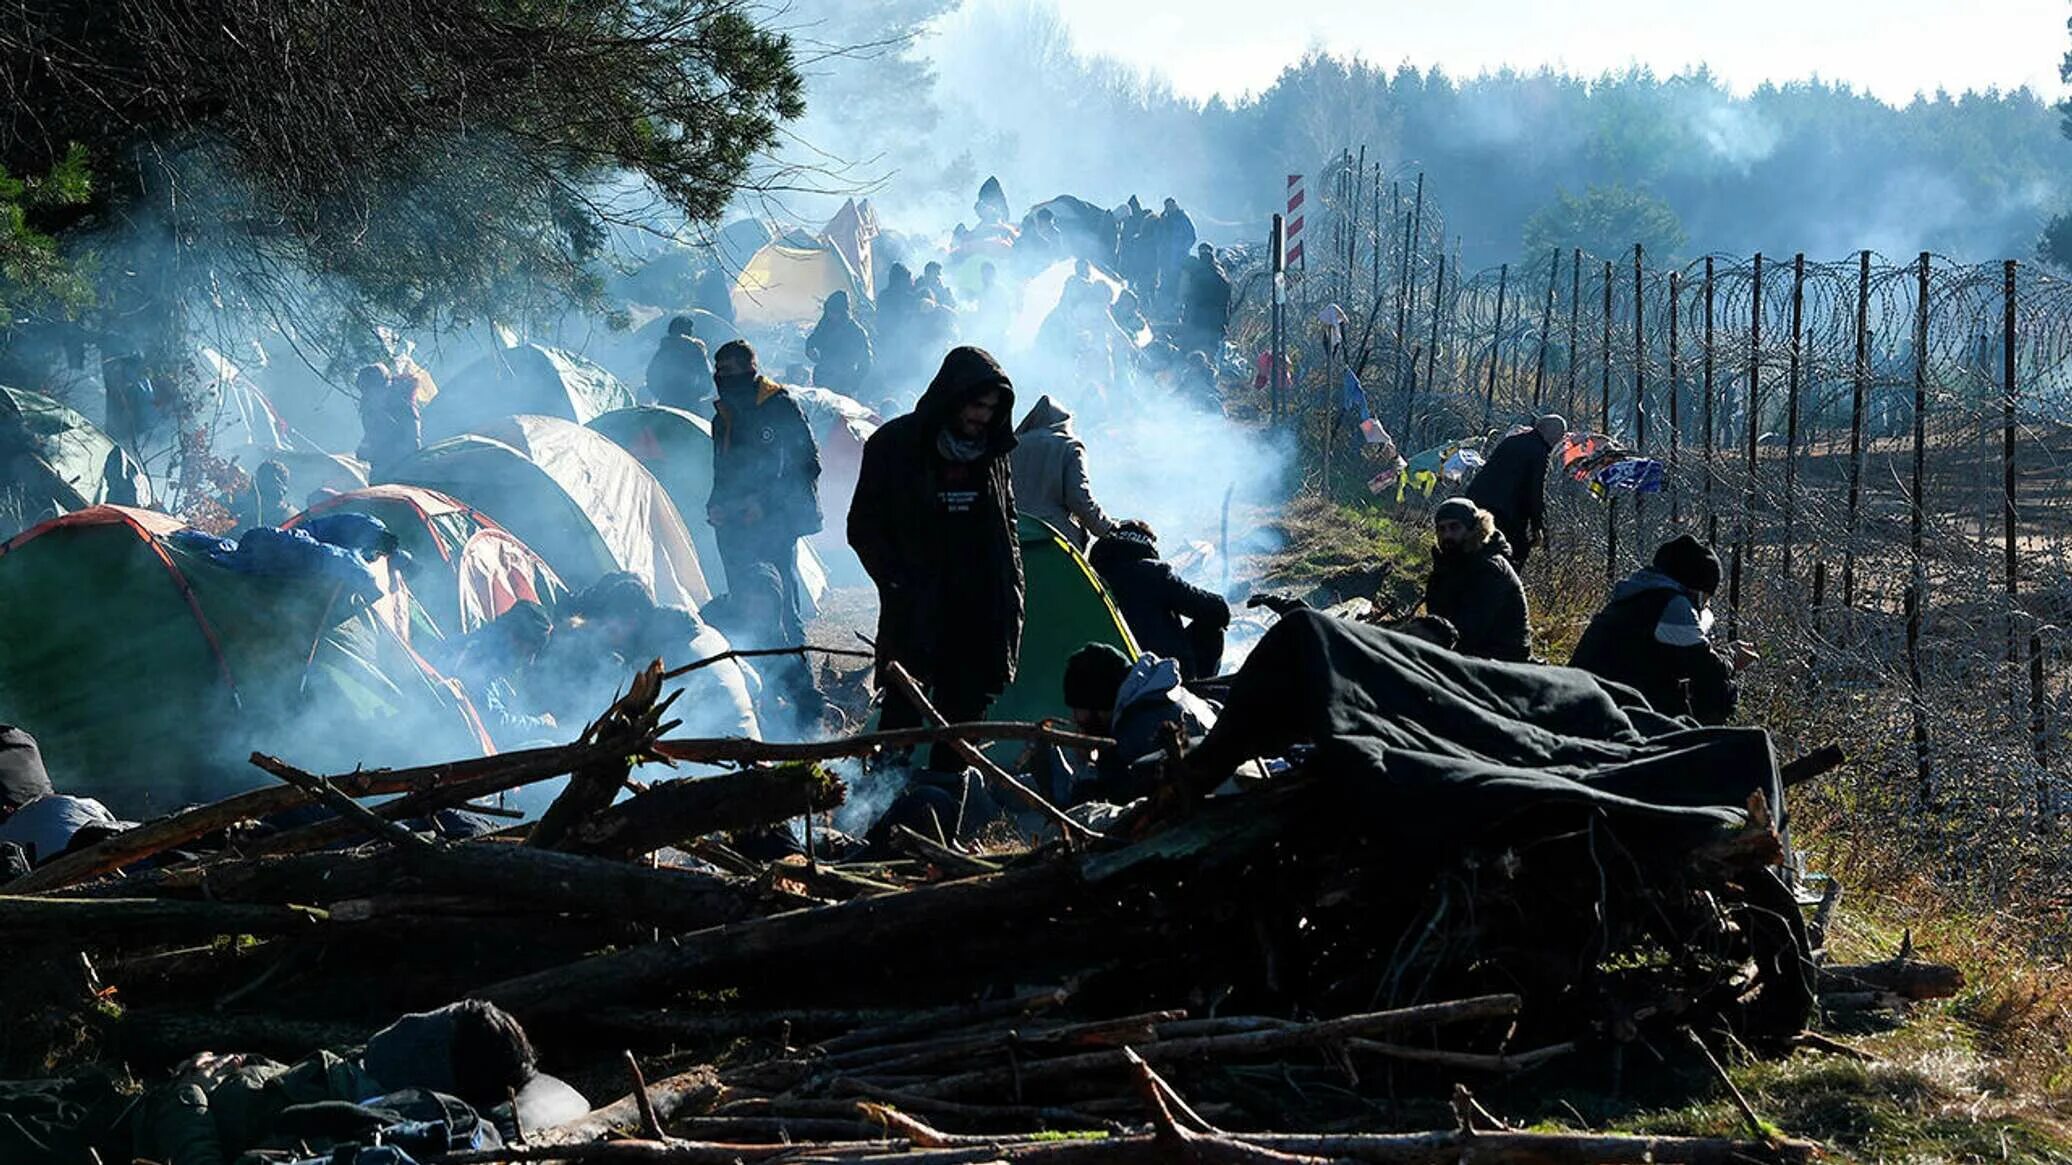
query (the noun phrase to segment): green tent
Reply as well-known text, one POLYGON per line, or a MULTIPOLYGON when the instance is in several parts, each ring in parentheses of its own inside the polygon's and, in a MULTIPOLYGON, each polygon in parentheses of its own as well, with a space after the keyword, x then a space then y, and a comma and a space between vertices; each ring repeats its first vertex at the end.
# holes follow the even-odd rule
POLYGON ((646 580, 661 603, 694 608, 711 598, 697 551, 683 519, 661 484, 631 455, 603 435, 566 420, 529 414, 484 424, 479 431, 442 441, 387 469, 382 481, 432 489, 480 510, 537 552, 570 587, 581 588, 612 571, 629 570, 646 580))
MULTIPOLYGON (((81 414, 54 399, 38 393, 0 386, 0 492, 19 490, 26 515, 31 521, 105 502, 108 497, 107 460, 116 443, 81 414)), ((140 501, 149 502, 148 484, 139 473, 135 483, 140 501)))
POLYGON ((479 510, 436 491, 405 485, 381 485, 354 490, 327 498, 285 524, 294 529, 311 518, 334 513, 356 513, 379 519, 398 539, 400 547, 410 555, 416 567, 409 588, 443 636, 468 634, 522 599, 554 606, 569 590, 545 560, 479 510))
POLYGON ((1066 661, 1089 642, 1110 644, 1133 660, 1140 652, 1121 616, 1088 563, 1063 537, 1042 521, 1024 514, 1017 517, 1026 588, 1026 613, 1017 677, 987 712, 990 720, 1035 722, 1048 718, 1069 720, 1071 710, 1064 704, 1062 686, 1066 661))
POLYGON ((606 412, 635 404, 633 391, 603 367, 570 351, 534 344, 522 344, 495 352, 441 383, 438 393, 423 409, 423 433, 428 441, 481 430, 482 425, 518 414, 532 414, 563 419, 582 424, 606 412))
POLYGON ((421 763, 482 753, 488 744, 466 699, 425 665, 405 639, 414 616, 401 592, 370 605, 333 579, 264 577, 240 572, 174 537, 178 520, 148 511, 100 505, 43 523, 0 546, 0 608, 19 615, 0 622, 0 721, 17 724, 37 737, 57 788, 102 799, 119 814, 137 818, 272 782, 244 759, 253 749, 275 754, 301 767, 328 772, 368 765, 421 763))

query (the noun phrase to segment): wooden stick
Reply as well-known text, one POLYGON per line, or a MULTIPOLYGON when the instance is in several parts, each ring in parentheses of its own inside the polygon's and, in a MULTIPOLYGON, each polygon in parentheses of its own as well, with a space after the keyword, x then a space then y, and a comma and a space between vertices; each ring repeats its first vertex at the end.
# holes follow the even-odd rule
MULTIPOLYGON (((992 781, 1004 785, 1029 807, 1038 811, 1058 825, 1068 842, 1077 839, 1099 839, 1102 835, 1077 822, 1040 795, 994 763, 967 739, 959 737, 946 741, 958 755, 992 781)), ((896 661, 887 660, 884 666, 885 675, 920 712, 926 722, 935 727, 947 727, 947 721, 928 699, 918 682, 896 661)))
POLYGON ((1012 722, 970 722, 953 725, 866 733, 830 741, 786 743, 758 741, 744 738, 663 739, 654 743, 653 752, 662 758, 689 763, 746 763, 826 760, 869 755, 881 749, 898 749, 956 739, 1036 741, 1085 748, 1113 746, 1112 740, 1065 731, 1049 725, 1012 722))
MULTIPOLYGON (((1516 995, 1495 995, 1346 1017, 1285 1029, 1149 1043, 1136 1050, 1146 1061, 1158 1063, 1273 1053, 1384 1032, 1517 1016, 1522 1001, 1516 995)), ((1129 1067, 1129 1058, 1124 1051, 1102 1051, 1004 1067, 987 1068, 949 1076, 907 1090, 925 1096, 957 1096, 965 1093, 1129 1067)))
POLYGON ((649 1092, 637 1059, 630 1049, 622 1051, 634 1084, 632 1095, 639 1113, 642 1135, 648 1139, 660 1141, 668 1139, 660 1118, 649 1092))
POLYGON ((405 848, 435 849, 434 843, 401 825, 377 815, 352 798, 343 794, 322 778, 255 751, 248 758, 252 765, 302 790, 331 808, 343 819, 358 825, 373 839, 389 841, 405 848))
POLYGON ((675 679, 689 673, 727 660, 802 655, 810 653, 849 658, 875 659, 875 652, 847 649, 838 649, 807 644, 781 648, 749 649, 732 649, 662 673, 663 680, 675 679))
POLYGON ((939 866, 949 873, 960 875, 973 875, 999 872, 1002 867, 997 864, 971 855, 965 854, 924 836, 904 825, 895 825, 893 829, 893 842, 899 847, 914 855, 939 866))
POLYGON ((1346 1048, 1407 1062, 1427 1063, 1461 1070, 1513 1075, 1529 1071, 1576 1050, 1577 1045, 1571 1041, 1527 1052, 1486 1055, 1405 1046, 1364 1039, 1346 1040, 1346 1048))
POLYGON ((331 919, 328 912, 308 907, 182 901, 158 899, 79 899, 9 895, 0 895, 0 932, 15 933, 60 930, 67 941, 89 946, 141 932, 207 936, 245 934, 303 933, 331 919))

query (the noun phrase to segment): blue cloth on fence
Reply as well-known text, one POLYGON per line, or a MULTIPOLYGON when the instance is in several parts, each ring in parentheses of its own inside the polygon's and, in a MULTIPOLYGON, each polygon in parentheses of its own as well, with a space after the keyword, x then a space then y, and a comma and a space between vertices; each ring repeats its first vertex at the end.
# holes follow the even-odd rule
POLYGON ((1356 412, 1361 420, 1371 419, 1371 414, 1368 397, 1363 385, 1351 369, 1345 369, 1341 390, 1340 411, 1351 413, 1356 412))
POLYGON ((1664 466, 1660 460, 1649 458, 1629 458, 1606 466, 1596 471, 1591 478, 1594 484, 1602 490, 1620 490, 1642 494, 1659 493, 1663 489, 1664 466))

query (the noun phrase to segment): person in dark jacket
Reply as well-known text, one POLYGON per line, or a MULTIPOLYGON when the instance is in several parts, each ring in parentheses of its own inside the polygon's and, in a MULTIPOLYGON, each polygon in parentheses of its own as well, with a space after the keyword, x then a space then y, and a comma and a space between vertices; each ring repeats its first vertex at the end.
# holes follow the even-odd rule
POLYGON ((1178 311, 1184 270, 1195 249, 1197 241, 1196 229, 1190 218, 1173 197, 1167 197, 1158 218, 1159 298, 1161 305, 1178 311))
POLYGON ((1451 622, 1457 630, 1457 648, 1462 654, 1511 662, 1525 662, 1531 657, 1527 599, 1520 581, 1508 560, 1509 547, 1503 533, 1495 528, 1492 515, 1464 498, 1451 498, 1441 504, 1434 513, 1435 538, 1432 569, 1425 588, 1425 611, 1451 622))
POLYGON ((646 370, 646 402, 700 413, 706 397, 706 386, 712 375, 712 367, 705 344, 695 336, 695 322, 691 317, 681 315, 673 318, 646 370))
POLYGON ((1183 678, 1190 680, 1215 676, 1220 669, 1225 633, 1231 620, 1229 605, 1220 595, 1185 582, 1158 555, 1155 532, 1141 519, 1120 522, 1112 533, 1095 542, 1089 558, 1142 650, 1178 661, 1183 678))
MULTIPOLYGON (((472 1000, 405 1016, 373 1036, 357 1058, 323 1050, 291 1067, 256 1056, 201 1053, 182 1064, 172 1082, 150 1089, 129 1116, 133 1155, 173 1165, 229 1165, 255 1149, 293 1150, 304 1140, 333 1141, 328 1134, 370 1116, 366 1102, 410 1089, 422 1089, 462 1100, 482 1114, 516 1099, 520 1123, 536 1129, 545 1121, 582 1116, 581 1095, 537 1070, 535 1051, 519 1022, 490 1003, 472 1000), (323 1115, 341 1119, 337 1125, 320 1121, 323 1115)), ((282 1158, 301 1159, 301 1153, 284 1152, 282 1158)))
POLYGON ((799 541, 823 528, 817 488, 822 466, 812 429, 796 399, 778 383, 760 375, 754 348, 738 339, 722 346, 715 358, 714 382, 718 389, 713 426, 713 484, 707 509, 731 589, 743 584, 758 562, 771 565, 785 582, 787 600, 795 611, 801 606, 796 565, 799 541))
POLYGON ((421 403, 417 398, 415 378, 395 373, 386 365, 377 363, 362 367, 356 375, 356 387, 359 395, 358 410, 363 429, 363 438, 356 452, 378 475, 385 467, 417 453, 422 444, 421 403))
POLYGON ((929 295, 939 306, 955 310, 960 306, 957 298, 944 279, 943 268, 941 262, 932 261, 925 263, 922 275, 917 284, 918 288, 929 295))
POLYGON ((1559 415, 1541 416, 1530 429, 1501 440, 1466 489, 1463 496, 1494 515, 1496 527, 1509 543, 1512 565, 1522 570, 1533 546, 1544 534, 1544 486, 1548 457, 1563 442, 1568 424, 1559 415))
MULTIPOLYGON (((1012 448, 1013 383, 995 359, 982 349, 966 346, 952 349, 912 411, 888 421, 866 442, 848 520, 848 541, 880 592, 880 612, 876 647, 884 702, 880 722, 885 729, 919 725, 920 711, 890 688, 883 668, 897 661, 922 685, 931 702, 951 721, 976 720, 1014 677, 1020 653, 1024 611, 1024 582, 1009 457, 1012 448)), ((933 749, 929 764, 942 772, 957 769, 949 748, 933 749)))
POLYGON ((1593 617, 1576 647, 1569 665, 1638 690, 1655 711, 1672 716, 1689 716, 1708 726, 1724 723, 1733 713, 1737 697, 1734 675, 1758 657, 1747 643, 1714 644, 1710 636, 1709 600, 1721 581, 1721 565, 1715 553, 1686 533, 1658 547, 1651 565, 1617 583, 1606 606, 1593 617))
POLYGON ((1202 243, 1184 271, 1181 322, 1187 346, 1209 352, 1219 352, 1227 334, 1232 288, 1217 261, 1212 244, 1202 243))
POLYGON ((853 315, 848 292, 836 289, 823 303, 823 315, 805 342, 804 352, 814 363, 813 375, 815 383, 853 397, 858 396, 871 371, 873 351, 869 335, 853 315))

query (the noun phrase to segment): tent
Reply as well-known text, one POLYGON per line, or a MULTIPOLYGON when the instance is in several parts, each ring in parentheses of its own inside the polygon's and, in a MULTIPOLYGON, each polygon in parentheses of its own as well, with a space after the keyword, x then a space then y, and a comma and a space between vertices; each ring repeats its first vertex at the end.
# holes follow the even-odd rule
POLYGON ((744 327, 790 325, 809 326, 820 317, 822 304, 836 290, 846 291, 859 304, 870 298, 839 248, 822 238, 793 231, 759 248, 735 278, 733 300, 738 323, 744 327))
POLYGON ((489 750, 478 720, 459 691, 436 674, 395 630, 413 604, 393 574, 380 580, 386 596, 370 604, 333 578, 260 576, 232 568, 179 537, 180 521, 157 512, 97 505, 38 525, 0 546, 0 607, 17 616, 0 622, 0 718, 37 736, 56 785, 67 792, 100 798, 119 814, 134 817, 272 782, 244 760, 256 748, 318 771, 430 762, 489 750))
POLYGON ((464 635, 499 615, 520 599, 554 605, 569 589, 540 556, 482 512, 436 491, 405 485, 380 485, 346 492, 319 502, 287 524, 292 529, 312 517, 347 511, 381 519, 416 564, 411 589, 439 630, 446 636, 464 635))
MULTIPOLYGON (((46 395, 0 386, 0 491, 20 490, 27 517, 68 512, 107 500, 109 483, 105 477, 107 457, 115 447, 114 441, 81 414, 46 395)), ((139 500, 149 502, 148 482, 138 475, 139 500)))
MULTIPOLYGON (((633 455, 660 482, 688 526, 701 563, 709 568, 708 583, 717 588, 725 583, 715 534, 705 515, 712 482, 713 449, 710 422, 694 414, 661 406, 643 406, 606 414, 588 425, 633 455)), ((801 545, 797 567, 808 606, 816 609, 827 587, 826 571, 812 545, 816 539, 801 545)), ((827 505, 825 471, 822 498, 827 505)), ((853 493, 853 474, 848 489, 853 493)), ((841 512, 846 514, 846 497, 841 512)))
POLYGON ((695 608, 711 596, 689 531, 663 487, 635 458, 601 434, 560 418, 525 415, 485 424, 478 431, 436 443, 387 471, 384 481, 430 488, 479 509, 534 550, 572 587, 581 588, 612 571, 629 570, 647 580, 661 603, 695 608))
POLYGON ((535 344, 521 344, 500 350, 470 365, 446 382, 422 414, 425 440, 434 441, 479 429, 485 423, 518 414, 533 414, 573 421, 579 425, 603 413, 634 404, 633 391, 604 368, 572 352, 535 344))
POLYGON ((1088 643, 1105 643, 1135 660, 1140 651, 1123 620, 1087 561, 1057 532, 1037 518, 1017 516, 1026 592, 1025 621, 1017 677, 987 711, 988 720, 1036 722, 1049 717, 1069 720, 1070 710, 1064 703, 1062 686, 1065 667, 1071 655, 1088 643))

